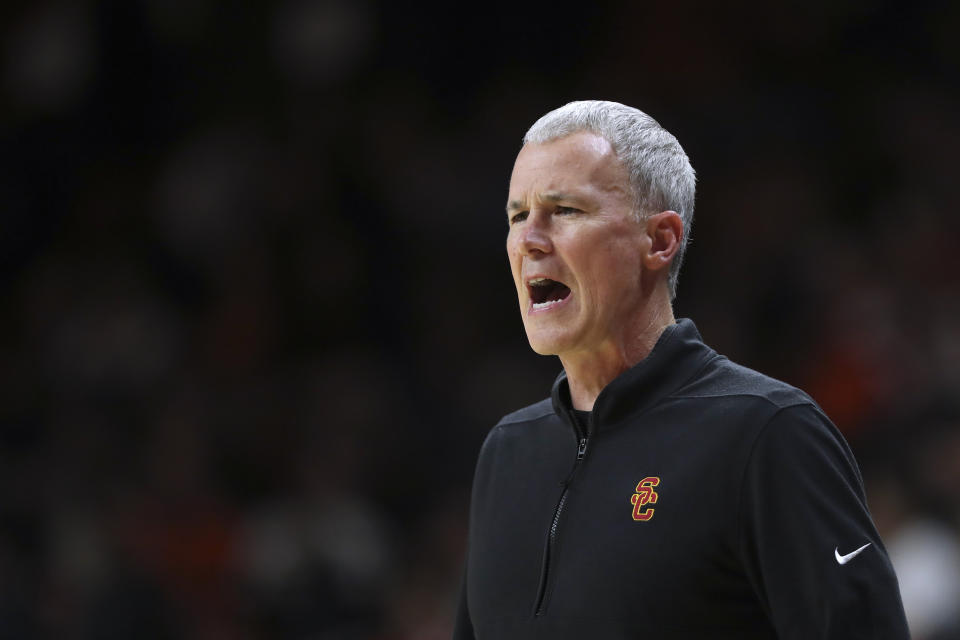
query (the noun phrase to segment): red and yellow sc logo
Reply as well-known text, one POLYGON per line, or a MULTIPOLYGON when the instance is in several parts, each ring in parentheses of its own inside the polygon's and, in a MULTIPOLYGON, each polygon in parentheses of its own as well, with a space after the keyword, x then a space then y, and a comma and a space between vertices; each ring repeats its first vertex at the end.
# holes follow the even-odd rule
POLYGON ((654 489, 660 482, 660 477, 646 477, 638 483, 635 490, 636 492, 631 497, 631 502, 634 506, 632 516, 634 521, 648 521, 653 517, 655 509, 651 508, 643 509, 649 504, 656 504, 658 499, 658 495, 654 489))

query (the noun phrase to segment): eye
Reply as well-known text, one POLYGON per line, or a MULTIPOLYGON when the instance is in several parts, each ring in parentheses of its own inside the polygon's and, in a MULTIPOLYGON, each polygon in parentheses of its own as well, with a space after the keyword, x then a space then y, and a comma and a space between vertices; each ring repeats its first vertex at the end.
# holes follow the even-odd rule
POLYGON ((522 221, 526 219, 528 215, 528 211, 521 211, 516 213, 510 217, 510 224, 515 224, 522 221))
POLYGON ((559 206, 555 208, 555 213, 563 215, 579 213, 582 213, 582 210, 573 207, 565 206, 559 206))

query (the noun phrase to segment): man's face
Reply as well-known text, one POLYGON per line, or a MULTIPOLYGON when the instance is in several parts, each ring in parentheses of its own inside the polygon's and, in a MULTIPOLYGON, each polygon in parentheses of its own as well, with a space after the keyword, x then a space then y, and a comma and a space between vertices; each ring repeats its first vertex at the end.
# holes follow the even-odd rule
POLYGON ((650 244, 644 225, 636 220, 627 170, 616 157, 608 141, 591 133, 582 132, 543 144, 528 144, 518 153, 509 188, 507 250, 526 332, 532 348, 538 353, 558 355, 597 352, 622 345, 632 328, 631 321, 642 307, 641 256, 650 244))

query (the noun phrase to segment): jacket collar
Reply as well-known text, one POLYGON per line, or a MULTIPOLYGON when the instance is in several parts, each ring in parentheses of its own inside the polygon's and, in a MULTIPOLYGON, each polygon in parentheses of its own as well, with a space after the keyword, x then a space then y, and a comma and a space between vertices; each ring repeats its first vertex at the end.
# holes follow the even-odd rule
MULTIPOLYGON (((612 427, 626 419, 640 414, 677 389, 705 365, 717 353, 704 344, 694 323, 688 319, 682 318, 665 329, 648 356, 608 384, 597 397, 590 420, 590 434, 612 427)), ((561 372, 554 383, 551 393, 554 411, 569 423, 575 430, 579 430, 573 417, 568 383, 565 372, 561 372)))

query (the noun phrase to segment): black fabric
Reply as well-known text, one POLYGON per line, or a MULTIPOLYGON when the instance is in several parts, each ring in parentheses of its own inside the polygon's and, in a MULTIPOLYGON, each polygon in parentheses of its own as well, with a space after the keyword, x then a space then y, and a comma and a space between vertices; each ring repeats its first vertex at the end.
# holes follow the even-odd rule
POLYGON ((589 423, 591 412, 589 411, 574 410, 573 414, 580 429, 580 434, 587 434, 589 431, 589 423))
POLYGON ((555 382, 551 398, 504 417, 489 434, 479 456, 473 487, 465 579, 454 639, 507 640, 518 638, 678 639, 683 638, 908 639, 896 577, 868 512, 859 473, 846 442, 815 403, 803 392, 733 363, 704 345, 692 321, 682 320, 665 331, 648 357, 605 387, 593 407, 587 446, 570 402, 564 374, 555 382), (868 543, 865 549, 842 566, 836 559, 868 543))

